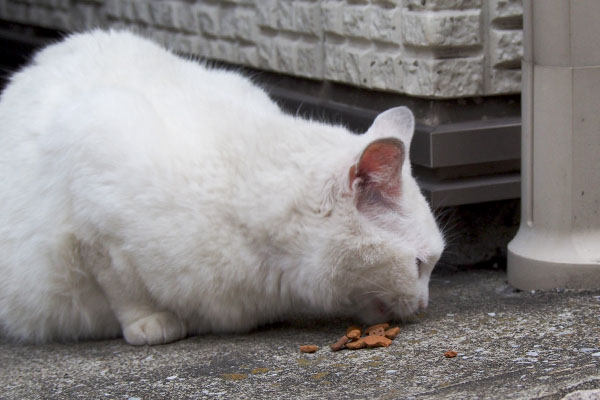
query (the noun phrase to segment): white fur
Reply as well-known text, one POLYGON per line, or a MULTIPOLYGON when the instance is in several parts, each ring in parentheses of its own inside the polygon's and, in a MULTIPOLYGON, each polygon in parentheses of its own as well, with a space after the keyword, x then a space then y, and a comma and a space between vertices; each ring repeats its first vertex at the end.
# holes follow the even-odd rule
POLYGON ((402 170, 402 194, 394 210, 359 211, 348 173, 371 140, 394 135, 408 148, 414 126, 412 114, 403 106, 383 113, 366 135, 353 135, 343 128, 285 115, 262 90, 237 73, 213 69, 179 58, 153 43, 129 33, 97 31, 75 35, 38 53, 28 67, 14 75, 0 100, 0 326, 11 339, 38 342, 123 336, 130 344, 165 343, 195 333, 243 331, 299 312, 332 315, 356 314, 367 322, 408 316, 427 304, 429 275, 445 244, 406 162, 402 170), (423 260, 420 278, 415 259, 423 260))

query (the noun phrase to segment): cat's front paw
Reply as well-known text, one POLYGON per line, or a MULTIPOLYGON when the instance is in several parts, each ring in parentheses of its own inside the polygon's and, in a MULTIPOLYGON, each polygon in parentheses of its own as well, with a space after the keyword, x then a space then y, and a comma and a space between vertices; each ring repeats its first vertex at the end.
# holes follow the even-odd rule
POLYGON ((174 314, 169 312, 157 312, 133 322, 124 328, 124 338, 129 344, 136 345, 152 345, 169 343, 184 338, 187 334, 185 325, 181 319, 174 314))

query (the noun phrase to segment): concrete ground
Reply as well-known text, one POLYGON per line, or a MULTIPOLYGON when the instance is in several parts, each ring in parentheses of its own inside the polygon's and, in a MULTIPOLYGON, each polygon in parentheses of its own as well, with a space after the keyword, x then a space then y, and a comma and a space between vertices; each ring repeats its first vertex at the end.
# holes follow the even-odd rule
MULTIPOLYGON (((366 398, 505 399, 524 398, 559 399, 578 390, 600 389, 600 291, 567 291, 519 292, 507 285, 504 270, 439 271, 433 278, 431 285, 431 304, 427 313, 411 323, 402 325, 402 331, 389 348, 331 352, 328 346, 344 333, 350 321, 340 320, 316 321, 300 320, 278 324, 244 335, 195 337, 172 344, 153 347, 132 347, 120 340, 36 346, 16 345, 0 340, 0 398, 109 398, 114 399, 211 398, 360 399, 366 398), (322 348, 314 354, 300 354, 299 345, 315 343, 322 348), (458 357, 444 358, 445 350, 456 350, 458 357)), ((600 391, 591 391, 570 398, 600 398, 600 391)))

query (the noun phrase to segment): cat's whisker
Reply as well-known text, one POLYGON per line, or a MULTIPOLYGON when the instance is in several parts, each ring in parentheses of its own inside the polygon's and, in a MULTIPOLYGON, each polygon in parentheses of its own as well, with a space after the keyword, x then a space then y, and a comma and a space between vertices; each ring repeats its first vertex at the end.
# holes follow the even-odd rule
POLYGON ((355 277, 364 280, 373 285, 384 291, 388 291, 389 289, 374 281, 364 275, 360 275, 353 272, 354 271, 349 271, 350 274, 354 274, 355 277))
POLYGON ((449 207, 442 207, 440 208, 434 209, 433 214, 436 221, 436 222, 440 222, 441 219, 445 218, 449 215, 455 213, 457 211, 453 208, 449 207))
POLYGON ((298 106, 295 113, 295 116, 298 117, 300 116, 300 111, 304 104, 304 102, 301 102, 298 106))
POLYGON ((449 225, 453 223, 454 219, 453 217, 456 215, 456 209, 449 207, 439 208, 435 210, 434 215, 437 224, 439 229, 446 240, 450 240, 450 230, 453 228, 449 225))
POLYGON ((370 291, 360 292, 360 295, 373 294, 389 294, 389 292, 385 291, 377 291, 373 290, 375 291, 370 291))
MULTIPOLYGON (((447 255, 454 256, 458 256, 460 253, 456 250, 452 250, 452 248, 451 248, 444 250, 444 256, 449 256, 447 255)), ((440 262, 444 262, 445 261, 441 260, 439 262, 438 260, 438 265, 440 265, 440 262)))

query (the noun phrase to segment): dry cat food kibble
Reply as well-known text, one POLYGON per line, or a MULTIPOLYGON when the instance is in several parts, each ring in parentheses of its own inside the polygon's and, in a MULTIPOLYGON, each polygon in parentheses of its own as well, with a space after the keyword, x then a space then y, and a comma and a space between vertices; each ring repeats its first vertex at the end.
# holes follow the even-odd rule
POLYGON ((360 327, 356 326, 349 326, 347 330, 346 337, 351 340, 356 340, 360 338, 362 334, 362 331, 360 327))
POLYGON ((382 335, 378 335, 370 334, 372 335, 362 337, 356 341, 346 344, 347 348, 354 349, 366 347, 372 348, 375 347, 387 347, 391 344, 392 340, 389 339, 382 335))
POLYGON ((318 346, 316 345, 302 345, 304 346, 300 346, 300 351, 304 353, 313 353, 317 351, 318 350, 318 346))
POLYGON ((355 350, 367 347, 367 344, 363 341, 365 340, 358 339, 358 340, 350 342, 345 345, 346 348, 353 350, 355 350))
POLYGON ((376 347, 387 347, 391 345, 392 341, 392 340, 389 339, 382 335, 371 335, 366 337, 362 338, 365 342, 369 348, 376 347))
POLYGON ((449 358, 453 358, 457 356, 459 354, 455 351, 449 350, 444 353, 444 357, 449 358))
POLYGON ((375 331, 379 331, 383 330, 384 331, 389 328, 389 323, 382 323, 380 324, 372 325, 365 330, 365 334, 370 334, 370 332, 375 331))
POLYGON ((398 327, 389 328, 389 323, 383 323, 368 327, 364 332, 364 336, 361 337, 361 328, 356 326, 351 326, 347 329, 346 334, 330 347, 332 351, 337 351, 346 348, 353 350, 364 348, 383 347, 387 347, 391 344, 393 339, 398 335, 400 328, 398 327))
POLYGON ((385 332, 385 337, 392 340, 399 334, 400 330, 400 328, 398 327, 392 327, 394 328, 387 329, 385 332))
POLYGON ((378 327, 378 328, 370 330, 368 333, 368 336, 384 336, 385 334, 385 329, 382 327, 378 327))
POLYGON ((350 340, 346 335, 344 335, 335 343, 330 346, 331 350, 333 351, 337 351, 342 349, 350 340))

